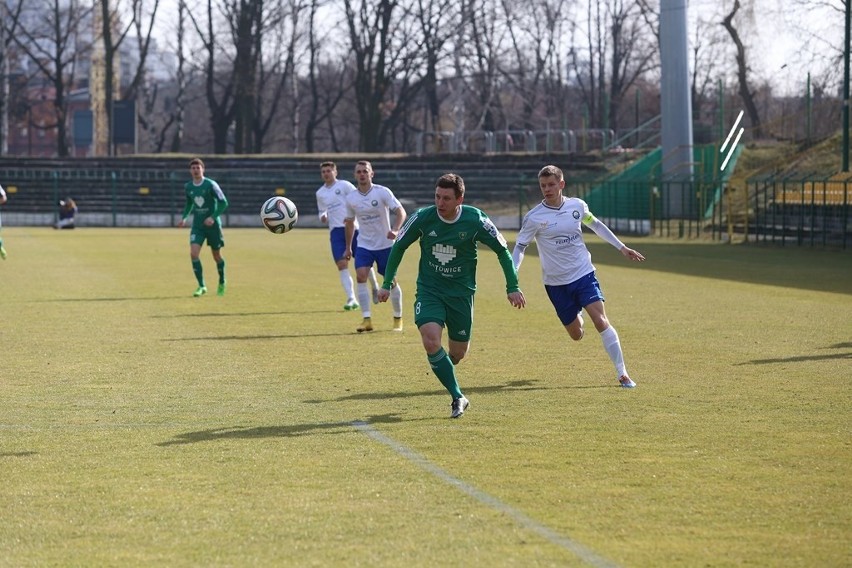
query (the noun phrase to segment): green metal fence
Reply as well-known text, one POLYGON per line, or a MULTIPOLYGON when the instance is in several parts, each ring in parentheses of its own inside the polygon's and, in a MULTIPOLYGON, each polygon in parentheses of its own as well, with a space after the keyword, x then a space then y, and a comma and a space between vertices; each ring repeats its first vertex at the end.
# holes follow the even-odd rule
MULTIPOLYGON (((564 193, 584 199, 594 213, 618 233, 679 238, 708 238, 716 240, 849 249, 852 243, 851 174, 821 176, 812 174, 764 175, 747 180, 745 188, 732 188, 710 168, 701 168, 691 180, 661 179, 651 167, 641 175, 619 176, 605 180, 569 175, 564 193)), ((126 169, 70 168, 0 168, 0 177, 9 194, 9 202, 2 207, 3 225, 50 225, 56 221, 59 200, 70 195, 81 206, 77 226, 174 226, 184 205, 183 184, 188 180, 187 172, 161 168, 126 169)), ((213 176, 225 190, 231 204, 224 218, 226 226, 258 226, 259 207, 270 195, 281 194, 293 198, 300 210, 300 227, 317 226, 315 192, 320 182, 316 171, 256 170, 219 167, 213 176)), ((524 214, 541 200, 536 172, 499 172, 473 169, 464 173, 468 189, 465 202, 480 207, 499 220, 502 229, 518 229, 524 214)), ((436 171, 412 168, 382 171, 376 182, 389 185, 409 210, 430 203, 436 171)))
POLYGON ((839 247, 846 250, 852 242, 852 175, 848 172, 825 176, 808 173, 804 174, 764 175, 747 180, 747 213, 742 221, 742 232, 746 234, 748 239, 758 242, 769 242, 785 246, 790 245, 820 247, 839 247))

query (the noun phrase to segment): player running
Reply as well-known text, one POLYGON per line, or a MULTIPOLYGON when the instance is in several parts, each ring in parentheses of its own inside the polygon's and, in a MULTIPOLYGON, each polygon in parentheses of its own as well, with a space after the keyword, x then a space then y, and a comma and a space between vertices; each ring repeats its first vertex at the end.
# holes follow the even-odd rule
POLYGON ((525 307, 525 298, 519 287, 517 276, 505 239, 485 213, 474 207, 462 205, 465 191, 464 180, 455 173, 443 174, 436 182, 435 205, 420 209, 411 216, 402 228, 391 250, 379 295, 379 302, 385 302, 390 294, 390 288, 406 249, 419 239, 421 251, 414 308, 415 318, 432 371, 452 397, 451 418, 459 418, 470 405, 458 383, 455 367, 466 355, 472 335, 474 296, 476 289, 477 243, 482 242, 496 253, 506 281, 507 300, 518 309, 525 307), (442 332, 447 326, 449 355, 442 346, 442 332))
POLYGON ((582 225, 586 226, 607 242, 619 250, 626 258, 637 261, 646 260, 642 254, 624 245, 603 222, 595 218, 584 201, 578 198, 568 198, 562 194, 565 184, 562 169, 549 165, 541 169, 538 175, 543 201, 528 212, 524 218, 513 252, 513 260, 516 268, 520 268, 526 248, 534 239, 537 243, 545 289, 561 321, 571 338, 576 341, 582 339, 584 332, 581 311, 585 309, 600 335, 604 347, 615 367, 621 387, 632 388, 637 385, 628 375, 618 334, 607 318, 604 307, 604 297, 596 277, 590 254, 583 240, 582 225))
MULTIPOLYGON (((343 307, 345 311, 355 310, 360 307, 355 297, 352 277, 348 270, 349 260, 345 257, 346 241, 345 230, 346 202, 346 196, 356 190, 352 183, 337 178, 338 173, 336 164, 330 160, 320 164, 321 176, 324 183, 316 190, 316 198, 319 218, 322 223, 328 225, 331 250, 333 259, 337 267, 341 284, 347 296, 347 301, 343 307)), ((373 303, 377 303, 378 282, 374 271, 371 266, 368 276, 373 298, 373 303)), ((357 248, 358 230, 358 225, 356 220, 352 244, 353 248, 357 248)))

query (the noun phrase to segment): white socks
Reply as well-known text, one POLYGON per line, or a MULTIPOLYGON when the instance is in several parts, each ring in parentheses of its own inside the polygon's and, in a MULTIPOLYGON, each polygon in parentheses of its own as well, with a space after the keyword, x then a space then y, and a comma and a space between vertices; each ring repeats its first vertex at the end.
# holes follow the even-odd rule
POLYGON ((363 317, 371 317, 371 312, 372 296, 367 282, 362 283, 357 283, 358 301, 360 305, 363 317))
POLYGON ((610 326, 600 334, 603 345, 611 360, 615 366, 618 377, 627 376, 626 368, 618 335, 614 327, 610 326))
POLYGON ((403 296, 401 288, 397 282, 397 285, 392 288, 390 292, 390 299, 392 307, 394 317, 402 317, 402 308, 403 296))
POLYGON ((339 270, 339 275, 342 286, 346 294, 348 302, 354 301, 355 297, 354 298, 353 281, 351 275, 348 269, 339 270))

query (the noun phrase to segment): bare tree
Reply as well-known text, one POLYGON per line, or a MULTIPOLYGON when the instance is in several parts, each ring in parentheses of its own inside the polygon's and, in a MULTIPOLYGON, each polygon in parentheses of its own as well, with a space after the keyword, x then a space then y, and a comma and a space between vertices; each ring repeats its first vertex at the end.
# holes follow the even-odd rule
POLYGON ((747 60, 747 50, 740 36, 734 19, 741 7, 740 0, 734 0, 731 11, 724 18, 721 24, 727 31, 735 45, 736 51, 737 76, 739 87, 739 93, 749 117, 753 128, 755 137, 760 138, 762 134, 761 121, 754 94, 749 84, 750 70, 747 60))
POLYGON ((220 70, 218 64, 222 51, 216 40, 216 34, 213 5, 213 0, 206 0, 205 7, 206 19, 200 23, 191 9, 188 15, 201 42, 204 54, 203 74, 205 82, 205 96, 209 112, 209 121, 213 135, 213 153, 223 154, 227 152, 228 133, 233 123, 236 110, 234 102, 235 80, 234 68, 220 70))
POLYGON ((233 67, 234 85, 234 152, 238 154, 244 153, 253 148, 251 125, 256 112, 255 105, 258 95, 258 69, 262 53, 261 47, 265 31, 264 22, 264 0, 228 0, 223 3, 226 20, 230 26, 231 36, 234 42, 235 52, 233 67))
POLYGON ((9 85, 11 72, 10 57, 10 46, 13 44, 24 3, 19 1, 11 8, 7 0, 3 0, 0 6, 0 15, 2 19, 0 23, 0 155, 5 155, 8 151, 9 117, 10 89, 9 85))
POLYGON ((539 100, 546 97, 543 87, 545 78, 554 71, 553 66, 555 61, 562 32, 561 26, 568 6, 568 0, 535 0, 522 4, 507 0, 500 0, 500 5, 507 24, 510 52, 513 56, 508 68, 501 69, 508 85, 512 87, 515 97, 519 99, 522 111, 519 123, 525 129, 535 129, 538 125, 533 122, 535 112, 543 110, 539 100))
MULTIPOLYGON (((308 40, 307 51, 308 60, 307 79, 309 99, 307 106, 307 115, 305 125, 305 143, 307 152, 315 152, 317 131, 322 123, 327 122, 331 145, 334 151, 339 151, 335 134, 334 122, 331 118, 335 110, 347 92, 345 67, 335 67, 331 64, 321 65, 322 47, 332 41, 332 33, 317 34, 317 12, 321 4, 318 0, 311 0, 308 19, 308 40)), ((333 49, 339 46, 332 46, 333 49)))
MULTIPOLYGON (((27 10, 33 10, 26 19, 20 22, 18 32, 12 38, 33 63, 52 91, 53 122, 39 126, 46 129, 57 129, 57 154, 61 157, 69 156, 68 115, 69 94, 75 83, 75 73, 80 57, 88 52, 89 46, 82 38, 81 24, 88 19, 91 9, 85 7, 75 0, 64 2, 60 0, 42 0, 37 3, 28 3, 27 10)), ((36 124, 29 124, 27 128, 34 128, 36 124)))
MULTIPOLYGON (((641 0, 589 0, 587 4, 585 27, 585 50, 581 51, 573 46, 569 53, 571 68, 583 95, 593 126, 614 129, 618 128, 619 115, 626 94, 641 78, 655 68, 657 52, 652 41, 654 30, 649 28, 646 7, 641 0)), ((574 35, 582 35, 580 26, 574 28, 574 35)), ((575 41, 572 45, 580 45, 575 41)))
POLYGON ((97 0, 96 0, 100 9, 100 40, 103 50, 103 91, 108 155, 114 155, 113 134, 113 112, 117 84, 121 99, 132 99, 143 80, 144 82, 146 60, 159 5, 159 0, 152 0, 149 8, 144 0, 130 0, 129 11, 129 21, 122 28, 120 15, 122 10, 121 0, 97 0), (125 91, 121 92, 120 81, 116 81, 116 69, 115 64, 121 47, 129 32, 135 28, 145 36, 139 43, 139 60, 125 91), (141 24, 147 17, 147 24, 141 24))
POLYGON ((778 12, 782 14, 787 28, 793 30, 798 37, 802 38, 792 61, 788 62, 791 68, 803 69, 814 73, 814 79, 827 91, 841 92, 843 72, 844 33, 842 24, 847 4, 850 0, 784 0, 783 4, 779 1, 778 12))
MULTIPOLYGON (((286 100, 285 89, 293 84, 295 76, 295 63, 304 31, 302 27, 308 24, 301 16, 308 8, 306 0, 287 0, 280 5, 278 13, 271 18, 268 27, 270 31, 263 36, 267 38, 271 35, 272 41, 265 41, 267 53, 262 53, 258 65, 258 85, 252 120, 252 143, 251 150, 256 153, 263 152, 264 140, 271 128, 275 123, 281 103, 286 100)), ((299 116, 298 107, 298 97, 294 97, 296 110, 291 114, 294 118, 299 116)), ((294 134, 294 145, 297 149, 298 139, 294 134)), ((293 131, 298 132, 298 126, 293 131)))
POLYGON ((369 152, 384 150, 389 135, 408 111, 409 105, 422 86, 420 65, 422 40, 413 33, 409 9, 398 0, 356 0, 358 5, 353 4, 353 0, 344 0, 345 13, 349 32, 351 55, 354 61, 354 89, 356 109, 359 119, 359 150, 369 152))
POLYGON ((423 39, 424 70, 423 89, 426 104, 425 106, 424 129, 435 131, 440 130, 441 110, 441 100, 438 88, 440 68, 441 63, 449 55, 448 51, 456 31, 451 22, 460 21, 462 17, 457 7, 457 2, 453 0, 418 0, 415 14, 420 30, 420 34, 423 39))
POLYGON ((489 0, 462 0, 463 20, 466 24, 459 38, 456 48, 457 56, 454 63, 456 72, 455 90, 470 93, 466 114, 472 130, 482 130, 493 131, 506 126, 499 96, 500 86, 499 62, 502 56, 502 46, 506 32, 504 22, 499 18, 494 3, 489 0))
MULTIPOLYGON (((177 54, 176 86, 175 99, 174 121, 175 127, 169 148, 171 152, 180 152, 182 148, 185 124, 186 90, 187 63, 185 50, 186 32, 185 24, 187 9, 186 0, 179 0, 178 5, 177 25, 176 34, 177 44, 176 48, 177 54)), ((168 125, 162 131, 164 137, 168 125)))
POLYGON ((640 4, 633 0, 612 0, 612 4, 608 4, 611 35, 612 52, 610 68, 609 85, 608 126, 616 131, 619 127, 618 118, 625 95, 638 79, 647 73, 655 64, 656 52, 649 39, 651 35, 645 26, 640 4))

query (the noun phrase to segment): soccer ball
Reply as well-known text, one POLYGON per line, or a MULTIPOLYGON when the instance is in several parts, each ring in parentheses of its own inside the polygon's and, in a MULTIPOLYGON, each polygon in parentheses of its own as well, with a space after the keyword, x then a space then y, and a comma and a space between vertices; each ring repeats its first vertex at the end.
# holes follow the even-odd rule
POLYGON ((261 220, 264 226, 270 231, 277 234, 281 234, 290 231, 295 225, 298 219, 298 212, 294 203, 287 198, 280 196, 275 196, 270 198, 263 204, 260 214, 261 220))

